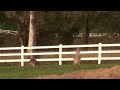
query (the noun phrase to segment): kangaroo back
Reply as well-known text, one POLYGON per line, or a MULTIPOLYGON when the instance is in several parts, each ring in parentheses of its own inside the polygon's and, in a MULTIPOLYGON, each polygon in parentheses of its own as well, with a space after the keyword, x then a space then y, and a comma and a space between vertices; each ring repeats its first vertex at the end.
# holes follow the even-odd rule
POLYGON ((81 59, 80 52, 80 48, 77 48, 77 49, 73 62, 74 60, 74 64, 80 64, 81 59))

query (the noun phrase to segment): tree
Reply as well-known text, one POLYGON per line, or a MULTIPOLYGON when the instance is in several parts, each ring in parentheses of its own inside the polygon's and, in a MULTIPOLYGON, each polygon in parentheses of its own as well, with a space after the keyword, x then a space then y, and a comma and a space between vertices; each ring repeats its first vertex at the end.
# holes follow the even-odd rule
MULTIPOLYGON (((35 16, 35 12, 34 11, 30 11, 30 18, 29 31, 29 36, 28 43, 28 47, 32 47, 36 45, 36 37, 35 32, 36 34, 35 28, 35 24, 34 20, 35 16)), ((33 49, 29 49, 28 52, 31 53, 33 52, 33 49)), ((32 59, 35 57, 32 55, 29 57, 32 59)))
MULTIPOLYGON (((85 33, 84 41, 86 41, 83 43, 88 44, 89 42, 89 33, 93 31, 96 32, 119 32, 120 24, 119 26, 120 18, 119 20, 120 12, 118 11, 112 11, 108 12, 98 11, 34 11, 35 13, 35 19, 34 17, 35 26, 34 24, 36 34, 35 36, 37 45, 53 45, 52 41, 53 42, 56 40, 58 40, 58 42, 54 44, 62 43, 63 44, 71 44, 75 37, 80 31, 85 33), (46 43, 45 43, 40 39, 42 38, 46 39, 46 43)), ((29 30, 30 12, 28 11, 1 11, 0 14, 0 25, 1 27, 12 28, 14 27, 18 32, 18 36, 21 43, 21 45, 28 46, 28 37, 30 38, 29 34, 29 30), (10 27, 7 27, 8 26, 10 27)))
POLYGON ((88 44, 89 42, 89 34, 92 30, 92 29, 96 28, 98 22, 99 23, 101 18, 101 14, 102 15, 104 11, 103 12, 101 11, 102 12, 94 11, 85 11, 87 12, 83 12, 85 16, 84 15, 85 19, 85 33, 84 38, 85 44, 88 44))
POLYGON ((29 27, 28 29, 29 23, 29 16, 28 18, 29 12, 27 11, 1 11, 0 13, 2 14, 2 18, 0 18, 1 19, 2 19, 1 27, 4 29, 8 29, 12 30, 10 29, 18 31, 18 34, 19 40, 21 44, 22 45, 27 46, 26 40, 27 42, 28 40, 27 41, 28 37, 28 31, 29 27))
POLYGON ((80 22, 81 24, 80 20, 81 18, 79 17, 79 13, 75 11, 56 11, 52 12, 48 12, 47 15, 45 22, 46 22, 45 25, 45 29, 46 33, 49 38, 50 39, 54 41, 56 41, 53 39, 57 39, 58 41, 58 43, 67 44, 71 44, 75 36, 78 34, 81 27, 80 22), (52 36, 51 34, 52 32, 52 36))

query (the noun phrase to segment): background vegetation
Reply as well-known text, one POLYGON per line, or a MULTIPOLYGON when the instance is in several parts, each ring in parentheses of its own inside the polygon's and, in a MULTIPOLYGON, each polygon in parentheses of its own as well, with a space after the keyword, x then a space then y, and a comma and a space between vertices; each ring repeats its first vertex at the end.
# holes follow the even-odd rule
MULTIPOLYGON (((36 41, 36 45, 57 45, 61 43, 64 44, 85 44, 102 42, 102 41, 106 39, 103 38, 103 40, 98 38, 89 38, 89 34, 90 32, 111 33, 120 33, 120 17, 120 11, 38 11, 34 12, 34 18, 33 22, 35 29, 36 41), (78 35, 79 32, 85 33, 85 34, 84 38, 77 38, 77 41, 83 43, 74 43, 75 39, 76 40, 75 36, 78 35)), ((3 39, 10 37, 9 39, 13 37, 12 43, 16 43, 12 45, 15 46, 17 46, 15 45, 21 46, 21 44, 25 46, 28 46, 28 42, 29 36, 28 38, 29 32, 29 31, 30 11, 0 11, 0 28, 2 29, 13 30, 18 31, 18 35, 16 37, 7 35, 9 36, 7 37, 1 34, 0 41, 2 42, 3 37, 5 38, 3 39), (16 40, 14 39, 15 37, 16 39, 16 40)), ((2 44, 0 46, 9 46, 10 45, 9 40, 6 41, 8 41, 7 45, 5 44, 7 43, 0 43, 2 44)), ((115 43, 119 43, 120 41, 115 39, 116 42, 115 43)), ((103 42, 107 42, 109 40, 107 40, 103 42)), ((115 42, 108 42, 109 43, 113 43, 115 42)), ((113 41, 115 40, 109 39, 113 41)))

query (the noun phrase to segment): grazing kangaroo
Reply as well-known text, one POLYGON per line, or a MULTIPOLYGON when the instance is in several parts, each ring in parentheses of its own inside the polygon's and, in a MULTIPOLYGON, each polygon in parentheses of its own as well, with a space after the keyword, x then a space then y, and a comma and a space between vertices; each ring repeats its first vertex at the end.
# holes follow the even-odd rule
POLYGON ((35 58, 31 58, 33 59, 30 59, 29 64, 33 66, 34 68, 35 66, 37 63, 37 62, 35 58))
POLYGON ((74 65, 79 64, 80 64, 81 59, 80 52, 80 48, 77 48, 77 49, 73 62, 74 60, 74 65))

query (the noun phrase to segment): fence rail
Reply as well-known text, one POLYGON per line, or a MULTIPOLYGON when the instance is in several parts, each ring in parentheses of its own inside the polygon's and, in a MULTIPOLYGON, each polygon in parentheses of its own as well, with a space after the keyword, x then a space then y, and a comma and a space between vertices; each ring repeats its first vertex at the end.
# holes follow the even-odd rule
POLYGON ((73 61, 74 56, 76 53, 76 48, 81 48, 81 49, 86 47, 93 48, 97 48, 94 50, 90 49, 86 50, 81 50, 80 53, 82 55, 97 54, 93 57, 81 57, 81 60, 97 60, 99 65, 100 63, 101 65, 101 61, 104 60, 120 60, 120 55, 114 57, 108 56, 104 56, 101 54, 120 54, 120 50, 117 49, 120 48, 120 44, 106 44, 98 43, 100 44, 96 44, 82 45, 63 45, 61 44, 57 46, 42 46, 26 47, 23 46, 19 47, 8 47, 0 48, 0 57, 5 57, 9 56, 10 57, 15 56, 19 56, 19 58, 18 59, 12 58, 14 59, 3 59, 5 58, 0 59, 0 62, 19 62, 21 63, 21 67, 22 65, 23 67, 25 62, 29 62, 30 59, 25 58, 26 56, 35 55, 36 55, 40 57, 35 60, 40 61, 58 61, 59 65, 62 65, 62 62, 65 61, 73 61), (103 47, 119 47, 115 50, 104 50, 103 47), (38 51, 31 53, 26 52, 24 51, 28 49, 34 49, 38 50, 38 51), (47 57, 49 58, 41 58, 40 56, 46 56, 46 55, 48 56, 57 55, 56 57, 51 58, 47 57), (13 52, 7 53, 9 52, 5 53, 2 53, 2 51, 14 51, 12 50, 17 50, 20 52, 12 53, 13 52), (64 49, 69 49, 72 48, 72 50, 64 51, 64 49), (48 49, 58 49, 55 51, 56 50, 52 51, 48 50, 48 49), (64 57, 64 55, 68 56, 69 55, 72 57, 64 57), (47 50, 47 51, 41 51, 43 50, 47 50))
POLYGON ((0 29, 0 33, 10 34, 15 35, 17 35, 17 31, 9 30, 4 30, 0 29))
MULTIPOLYGON (((96 37, 109 36, 120 36, 120 33, 89 33, 89 37, 96 37)), ((18 32, 13 30, 6 30, 0 29, 0 33, 10 34, 15 35, 17 35, 18 32)), ((79 34, 74 37, 84 37, 85 33, 79 33, 79 34)))
MULTIPOLYGON (((96 37, 109 36, 120 36, 120 34, 118 33, 89 33, 89 37, 96 37)), ((85 33, 80 33, 75 37, 84 37, 85 33)))

